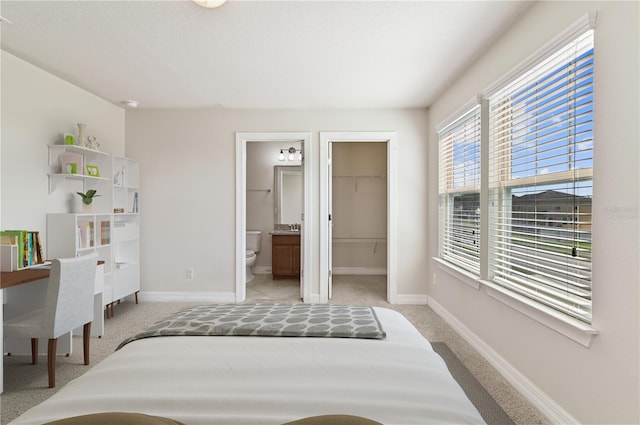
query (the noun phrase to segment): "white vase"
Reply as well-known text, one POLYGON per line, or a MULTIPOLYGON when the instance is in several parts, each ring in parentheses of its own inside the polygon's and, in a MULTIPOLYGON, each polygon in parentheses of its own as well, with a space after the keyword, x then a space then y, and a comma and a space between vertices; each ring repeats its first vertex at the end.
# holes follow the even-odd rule
POLYGON ((78 137, 76 143, 77 145, 85 147, 87 142, 85 134, 86 124, 80 123, 77 124, 78 128, 78 137))
POLYGON ((82 203, 82 207, 83 213, 92 213, 92 204, 87 204, 83 202, 82 203))

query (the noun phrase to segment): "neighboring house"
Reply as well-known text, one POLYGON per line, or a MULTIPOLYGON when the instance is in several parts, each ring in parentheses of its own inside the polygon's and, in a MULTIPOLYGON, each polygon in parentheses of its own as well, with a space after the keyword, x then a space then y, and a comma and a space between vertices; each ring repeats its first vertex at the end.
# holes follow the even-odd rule
POLYGON ((585 240, 591 240, 590 233, 592 226, 592 212, 591 197, 568 194, 553 190, 548 190, 543 192, 519 196, 513 194, 512 201, 512 209, 515 215, 513 224, 517 227, 519 225, 525 228, 533 219, 542 220, 542 224, 550 229, 554 228, 573 229, 581 232, 585 240))

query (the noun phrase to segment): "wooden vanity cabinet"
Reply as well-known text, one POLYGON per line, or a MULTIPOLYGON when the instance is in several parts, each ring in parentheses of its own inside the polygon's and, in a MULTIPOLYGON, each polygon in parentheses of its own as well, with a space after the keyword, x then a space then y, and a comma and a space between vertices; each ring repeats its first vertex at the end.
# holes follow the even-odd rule
POLYGON ((281 278, 300 278, 300 235, 272 235, 272 273, 274 279, 281 278))

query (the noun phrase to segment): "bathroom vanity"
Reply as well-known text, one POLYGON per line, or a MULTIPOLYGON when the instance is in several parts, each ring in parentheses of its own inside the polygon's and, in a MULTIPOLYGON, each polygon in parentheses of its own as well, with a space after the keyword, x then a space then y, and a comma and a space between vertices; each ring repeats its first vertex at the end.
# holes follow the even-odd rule
POLYGON ((272 234, 272 274, 274 279, 283 278, 300 278, 300 232, 282 232, 274 231, 272 234))

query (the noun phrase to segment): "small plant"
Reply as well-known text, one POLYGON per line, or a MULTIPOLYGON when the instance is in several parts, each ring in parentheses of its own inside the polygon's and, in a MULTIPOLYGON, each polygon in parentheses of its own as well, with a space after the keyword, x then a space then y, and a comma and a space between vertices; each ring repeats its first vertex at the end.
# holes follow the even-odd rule
POLYGON ((87 205, 90 205, 92 202, 94 197, 101 196, 96 194, 96 190, 91 189, 86 192, 87 193, 77 192, 77 194, 82 198, 82 202, 87 205))

